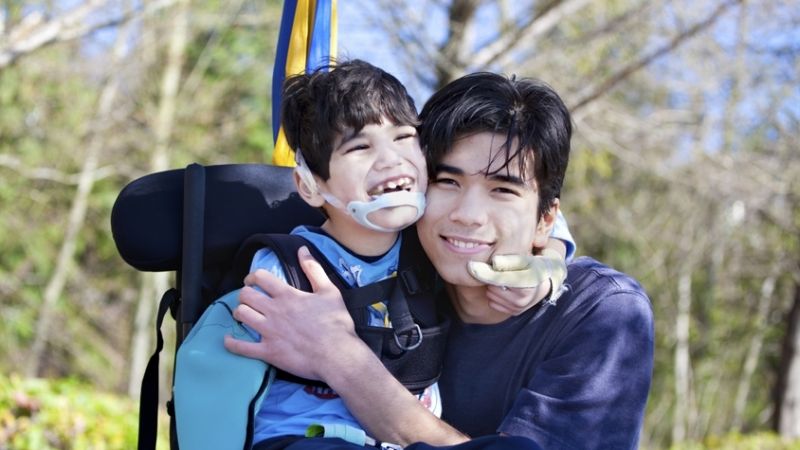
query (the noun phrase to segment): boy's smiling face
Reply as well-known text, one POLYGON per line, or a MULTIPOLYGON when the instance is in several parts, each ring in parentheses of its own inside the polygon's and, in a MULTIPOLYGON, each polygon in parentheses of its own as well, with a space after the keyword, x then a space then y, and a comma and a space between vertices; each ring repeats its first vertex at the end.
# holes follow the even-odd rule
MULTIPOLYGON (((427 176, 425 159, 420 147, 415 127, 408 125, 396 125, 385 119, 379 124, 370 124, 357 131, 351 129, 337 135, 329 164, 330 179, 324 181, 316 178, 321 191, 331 195, 346 205, 353 201, 370 201, 382 194, 401 190, 424 193, 427 186, 427 176)), ((413 224, 417 216, 417 208, 410 206, 400 206, 380 209, 369 214, 368 218, 374 224, 389 229, 401 229, 413 224)), ((343 224, 351 229, 355 227, 364 228, 343 210, 320 200, 318 204, 312 206, 324 206, 333 230, 340 230, 343 224)))

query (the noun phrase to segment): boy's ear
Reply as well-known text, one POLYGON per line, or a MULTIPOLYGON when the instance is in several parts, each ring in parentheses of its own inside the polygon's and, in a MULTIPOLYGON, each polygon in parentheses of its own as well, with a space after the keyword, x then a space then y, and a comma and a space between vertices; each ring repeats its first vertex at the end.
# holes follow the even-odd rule
POLYGON ((318 189, 316 185, 310 186, 299 173, 296 168, 293 172, 293 178, 298 192, 303 200, 313 207, 321 207, 324 205, 325 201, 318 189))
POLYGON ((546 246, 550 238, 560 206, 559 199, 555 198, 551 206, 537 222, 533 245, 534 248, 542 248, 546 246))

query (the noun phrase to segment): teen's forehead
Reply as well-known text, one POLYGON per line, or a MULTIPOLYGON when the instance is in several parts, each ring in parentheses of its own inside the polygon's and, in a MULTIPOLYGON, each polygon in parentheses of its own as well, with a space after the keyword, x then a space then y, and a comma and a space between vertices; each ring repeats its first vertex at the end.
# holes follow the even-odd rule
POLYGON ((515 139, 507 145, 507 137, 501 134, 488 132, 481 132, 460 137, 454 142, 449 151, 444 154, 436 166, 446 167, 462 172, 466 175, 479 174, 490 177, 496 176, 507 177, 516 177, 522 179, 533 178, 520 173, 519 155, 509 159, 509 148, 512 155, 518 144, 515 139))

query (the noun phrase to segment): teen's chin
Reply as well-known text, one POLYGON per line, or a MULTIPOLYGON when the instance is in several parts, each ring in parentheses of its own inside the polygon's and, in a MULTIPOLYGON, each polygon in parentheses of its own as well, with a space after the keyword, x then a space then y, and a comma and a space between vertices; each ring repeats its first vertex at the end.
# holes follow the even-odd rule
POLYGON ((385 208, 371 213, 367 216, 370 222, 387 229, 403 229, 415 223, 417 218, 417 208, 410 206, 396 206, 398 207, 385 208))
POLYGON ((440 260, 438 265, 434 261, 434 266, 442 279, 449 284, 458 286, 469 287, 475 287, 484 285, 485 283, 479 281, 472 277, 468 271, 466 261, 444 261, 440 260))

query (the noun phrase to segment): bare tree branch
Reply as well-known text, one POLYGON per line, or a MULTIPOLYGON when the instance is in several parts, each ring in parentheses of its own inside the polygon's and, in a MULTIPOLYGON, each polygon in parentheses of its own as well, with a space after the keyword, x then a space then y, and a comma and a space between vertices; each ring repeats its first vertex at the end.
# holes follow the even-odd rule
POLYGON ((527 45, 551 30, 566 17, 586 6, 592 0, 566 0, 552 7, 540 16, 532 16, 528 22, 512 33, 507 33, 472 56, 472 62, 476 67, 485 68, 501 59, 507 60, 516 48, 522 45, 527 45))
MULTIPOLYGON (((17 172, 26 179, 35 180, 51 181, 66 185, 78 185, 82 174, 68 174, 53 168, 43 167, 32 168, 26 167, 20 159, 10 154, 0 154, 0 167, 4 167, 13 170, 17 172)), ((106 166, 95 169, 91 176, 95 182, 113 175, 119 173, 115 166, 106 166)))
POLYGON ((46 22, 40 13, 32 13, 28 16, 16 27, 10 30, 6 41, 0 41, 0 69, 12 64, 20 57, 53 43, 73 40, 87 35, 95 31, 105 28, 119 25, 141 14, 149 14, 169 6, 175 0, 161 0, 150 2, 141 10, 130 10, 110 19, 93 23, 86 23, 87 19, 95 15, 109 6, 110 0, 88 0, 61 16, 46 22))
POLYGON ((716 22, 727 10, 736 5, 740 4, 744 0, 733 0, 722 3, 705 19, 695 24, 683 32, 673 37, 668 43, 663 46, 622 68, 597 85, 586 90, 586 93, 579 95, 578 100, 575 104, 570 106, 571 111, 579 110, 606 93, 618 84, 639 70, 647 66, 655 60, 673 51, 686 41, 700 32, 706 29, 716 22))

